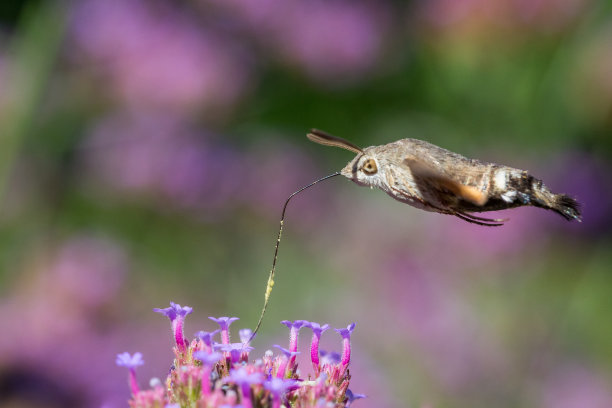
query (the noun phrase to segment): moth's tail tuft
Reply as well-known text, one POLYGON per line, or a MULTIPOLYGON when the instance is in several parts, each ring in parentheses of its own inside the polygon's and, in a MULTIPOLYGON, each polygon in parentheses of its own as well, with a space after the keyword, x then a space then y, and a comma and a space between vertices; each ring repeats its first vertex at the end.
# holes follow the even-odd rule
POLYGON ((562 216, 569 221, 575 220, 581 223, 582 219, 581 208, 580 203, 573 198, 567 195, 563 194, 557 194, 555 196, 553 204, 551 208, 562 216))
POLYGON ((532 205, 552 210, 563 216, 566 220, 571 221, 575 220, 581 223, 582 217, 580 204, 573 198, 565 194, 556 194, 550 191, 542 182, 542 181, 531 176, 526 179, 528 180, 530 201, 532 205))

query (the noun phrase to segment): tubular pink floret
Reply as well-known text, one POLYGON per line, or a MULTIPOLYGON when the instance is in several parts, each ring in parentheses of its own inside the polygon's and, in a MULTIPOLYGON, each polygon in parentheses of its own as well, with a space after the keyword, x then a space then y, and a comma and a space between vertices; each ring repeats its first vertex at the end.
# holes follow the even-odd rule
POLYGON ((183 307, 173 302, 170 302, 170 307, 162 309, 158 308, 154 308, 153 311, 166 315, 171 321, 172 329, 176 345, 180 352, 184 352, 189 343, 184 339, 183 329, 183 325, 186 315, 192 313, 193 309, 187 306, 183 307))
POLYGON ((135 370, 134 368, 130 368, 129 371, 129 380, 131 389, 133 394, 136 395, 140 390, 137 382, 135 370))
POLYGON ((320 336, 315 336, 317 335, 313 334, 311 342, 311 347, 310 352, 312 364, 315 371, 320 368, 320 363, 318 351, 319 351, 319 344, 320 336))
POLYGON ((350 343, 350 338, 351 334, 355 328, 356 324, 353 323, 349 325, 344 329, 334 329, 343 337, 343 348, 341 364, 344 368, 349 365, 351 352, 350 343))
POLYGON ((181 352, 184 352, 186 347, 186 341, 184 337, 183 329, 183 325, 184 321, 183 318, 176 318, 172 323, 173 332, 176 345, 181 352))
POLYGON ((276 377, 281 379, 284 378, 289 359, 287 356, 284 355, 279 357, 279 362, 277 370, 276 377))
MULTIPOLYGON (((307 326, 310 322, 303 320, 297 320, 293 322, 285 320, 280 322, 287 326, 290 330, 290 337, 289 352, 297 352, 298 346, 298 337, 299 331, 302 327, 307 326)), ((294 366, 296 358, 294 355, 290 359, 289 366, 290 368, 294 366)))
POLYGON ((320 338, 323 332, 329 329, 329 325, 325 324, 322 326, 315 322, 311 322, 307 325, 313 330, 313 334, 311 342, 311 347, 310 351, 311 359, 315 372, 318 372, 320 368, 319 351, 319 346, 320 338))

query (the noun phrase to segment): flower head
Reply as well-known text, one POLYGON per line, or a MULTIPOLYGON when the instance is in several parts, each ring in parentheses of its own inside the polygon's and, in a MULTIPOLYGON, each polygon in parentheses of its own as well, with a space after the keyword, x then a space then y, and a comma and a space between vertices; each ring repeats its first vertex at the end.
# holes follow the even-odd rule
POLYGON ((133 353, 135 354, 131 356, 129 353, 125 352, 121 354, 117 354, 116 363, 119 366, 127 367, 129 370, 129 381, 133 396, 134 395, 138 394, 140 389, 137 382, 136 377, 135 369, 136 367, 144 364, 144 360, 142 358, 142 354, 139 352, 133 353))
POLYGON ((228 344, 215 344, 214 347, 227 353, 231 356, 231 360, 234 364, 241 360, 241 356, 245 355, 248 356, 248 353, 254 349, 253 347, 249 346, 244 343, 232 343, 228 344))
POLYGON ((309 326, 309 322, 305 320, 298 320, 292 321, 285 320, 281 321, 281 323, 291 330, 292 329, 299 329, 305 326, 309 326))
POLYGON ((261 384, 265 377, 259 372, 249 373, 245 367, 239 367, 241 368, 231 370, 229 375, 228 381, 233 382, 239 385, 245 384, 252 385, 256 385, 261 384))
POLYGON ((180 305, 170 301, 170 307, 161 309, 162 308, 154 308, 153 311, 163 314, 168 317, 173 322, 178 316, 183 318, 187 315, 192 313, 193 309, 189 306, 181 307, 180 305))
POLYGON ((229 344, 230 340, 229 331, 229 326, 235 321, 240 319, 236 317, 221 317, 217 318, 213 317, 208 318, 212 320, 219 324, 221 332, 222 340, 222 344, 229 344))
POLYGON ((119 366, 126 367, 132 369, 136 368, 136 367, 144 364, 144 360, 142 358, 142 353, 137 352, 131 355, 127 352, 123 352, 125 353, 118 354, 116 360, 116 364, 119 366))
POLYGON ((184 352, 188 343, 183 334, 183 326, 185 317, 194 310, 190 307, 187 306, 183 307, 170 301, 170 307, 162 309, 158 308, 154 308, 153 311, 163 314, 170 319, 177 349, 184 352))
POLYGON ((347 328, 337 329, 334 330, 339 333, 343 338, 344 339, 349 339, 350 341, 350 337, 356 326, 355 322, 347 326, 347 328))
POLYGON ((319 323, 315 322, 309 322, 306 327, 310 327, 312 329, 313 333, 319 336, 324 332, 330 328, 329 324, 325 324, 321 326, 319 323))
POLYGON ((231 324, 235 321, 239 320, 239 318, 235 317, 221 317, 217 318, 213 317, 208 318, 214 321, 220 325, 221 330, 224 330, 228 329, 231 324))
MULTIPOLYGON (((294 347, 297 343, 293 341, 288 349, 275 345, 279 352, 266 351, 262 357, 251 361, 250 354, 253 349, 248 342, 252 334, 250 330, 240 330, 242 342, 232 343, 228 341, 230 324, 238 318, 211 318, 222 327, 214 332, 197 332, 198 341, 183 342, 184 349, 174 348, 175 357, 165 382, 155 378, 149 384, 150 389, 139 390, 135 375, 135 368, 143 363, 142 355, 125 353, 117 355, 117 364, 129 368, 129 381, 133 395, 129 402, 130 406, 145 408, 187 406, 246 408, 280 408, 284 406, 316 407, 328 406, 347 407, 355 400, 363 397, 348 390, 351 376, 347 373, 348 359, 341 358, 337 353, 320 353, 323 364, 305 379, 296 365, 291 362, 299 353, 294 347), (213 340, 218 330, 227 342, 217 343, 213 340), (346 361, 346 365, 339 364, 346 361)), ((176 333, 180 332, 185 317, 192 310, 173 303, 169 308, 156 310, 170 317, 176 333)), ((282 322, 290 328, 292 340, 296 339, 299 329, 309 325, 313 330, 313 336, 318 338, 329 326, 299 320, 294 322, 282 322)), ((339 331, 344 343, 343 357, 348 354, 350 334, 355 329, 353 324, 339 331)))
POLYGON ((212 332, 200 331, 199 330, 196 334, 196 338, 197 336, 204 344, 210 348, 214 347, 213 346, 213 338, 220 330, 218 329, 212 332))

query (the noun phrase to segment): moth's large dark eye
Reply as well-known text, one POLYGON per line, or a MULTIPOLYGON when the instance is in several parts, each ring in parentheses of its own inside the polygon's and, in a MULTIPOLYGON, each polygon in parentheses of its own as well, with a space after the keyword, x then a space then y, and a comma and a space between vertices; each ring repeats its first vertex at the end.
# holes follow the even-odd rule
POLYGON ((370 158, 365 161, 362 167, 363 172, 369 175, 374 175, 377 171, 377 167, 376 163, 374 159, 370 158))

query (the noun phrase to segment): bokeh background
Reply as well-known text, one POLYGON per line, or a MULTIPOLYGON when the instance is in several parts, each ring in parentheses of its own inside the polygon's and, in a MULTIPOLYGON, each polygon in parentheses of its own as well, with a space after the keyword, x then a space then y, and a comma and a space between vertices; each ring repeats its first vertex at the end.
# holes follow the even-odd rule
MULTIPOLYGON (((503 228, 483 228, 451 217, 418 211, 337 177, 298 195, 289 207, 272 300, 252 355, 287 340, 281 319, 305 319, 342 327, 355 320, 352 390, 370 396, 354 406, 399 407, 487 407, 612 408, 612 160, 612 4, 595 0, 426 0, 416 1, 308 0, 114 0, 48 1, 5 1, 0 4, 0 403, 5 407, 124 407, 129 394, 125 371, 113 365, 116 353, 142 351, 147 364, 138 372, 141 384, 166 375, 172 358, 168 320, 151 312, 173 301, 195 307, 186 324, 187 335, 216 326, 206 316, 239 316, 233 328, 254 327, 261 306, 283 201, 294 190, 345 165, 351 153, 308 143, 304 135, 313 126, 368 146, 414 136, 469 156, 528 169, 555 190, 576 196, 584 205, 584 223, 568 223, 554 213, 527 207, 498 214, 512 218, 503 228)), ((322 341, 329 350, 340 350, 339 336, 326 332, 322 341)), ((305 329, 301 344, 306 347, 310 333, 305 329)))

